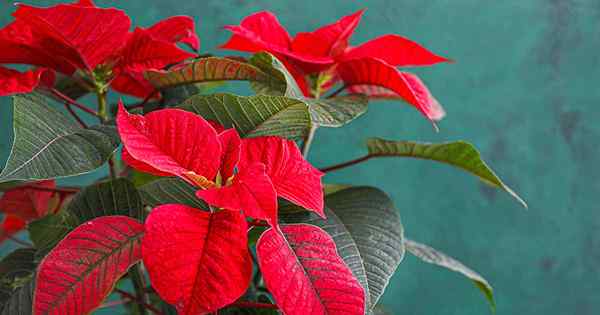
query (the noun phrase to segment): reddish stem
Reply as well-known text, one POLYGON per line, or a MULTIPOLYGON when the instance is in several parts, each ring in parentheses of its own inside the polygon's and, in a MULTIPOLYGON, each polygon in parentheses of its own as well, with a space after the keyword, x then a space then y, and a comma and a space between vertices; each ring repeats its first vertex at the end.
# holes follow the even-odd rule
POLYGON ((251 221, 250 220, 249 225, 253 226, 262 227, 267 227, 271 226, 269 224, 265 222, 260 220, 255 219, 251 221))
POLYGON ((12 235, 6 235, 3 231, 2 234, 4 234, 7 239, 12 241, 20 245, 27 247, 33 247, 33 244, 23 240, 21 240, 17 238, 12 235))
POLYGON ((115 287, 114 291, 124 297, 142 306, 157 315, 163 315, 165 314, 154 306, 143 302, 144 301, 140 301, 137 297, 130 293, 126 291, 116 288, 115 287))
POLYGON ((31 189, 35 190, 52 192, 68 194, 73 194, 78 193, 80 189, 79 188, 71 187, 57 187, 53 188, 34 185, 27 185, 20 187, 23 188, 31 189))
POLYGON ((79 103, 68 96, 55 89, 52 89, 51 92, 56 96, 67 102, 65 103, 71 106, 74 106, 85 112, 94 116, 99 117, 99 114, 95 111, 79 103))
POLYGON ((263 303, 247 301, 242 301, 231 304, 227 307, 249 308, 252 308, 257 309, 255 308, 262 309, 278 309, 278 306, 274 304, 267 303, 263 303))
POLYGON ((328 96, 326 97, 328 98, 332 98, 336 96, 346 89, 347 88, 349 87, 346 85, 344 85, 332 93, 328 96))
POLYGON ((366 156, 342 163, 320 169, 320 171, 326 173, 330 172, 344 168, 363 162, 373 157, 372 155, 366 155, 366 156))
POLYGON ((58 192, 59 196, 59 201, 53 212, 53 213, 57 213, 60 209, 64 203, 64 202, 66 198, 66 194, 63 192, 58 192))
POLYGON ((141 103, 137 104, 127 107, 127 111, 128 110, 139 108, 143 108, 145 104, 147 104, 149 101, 151 99, 159 93, 159 90, 156 90, 156 89, 146 97, 141 103))
POLYGON ((74 118, 83 128, 87 128, 88 127, 85 123, 67 102, 64 105, 67 110, 74 118))

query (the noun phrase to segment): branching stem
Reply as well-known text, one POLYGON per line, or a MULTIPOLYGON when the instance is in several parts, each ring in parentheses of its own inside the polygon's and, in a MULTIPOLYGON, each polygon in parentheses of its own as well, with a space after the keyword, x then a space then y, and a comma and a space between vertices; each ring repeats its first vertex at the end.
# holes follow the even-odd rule
POLYGON ((152 312, 156 315, 165 315, 165 314, 154 306, 150 304, 146 303, 141 300, 138 300, 138 298, 132 294, 126 291, 116 288, 115 287, 114 291, 119 294, 123 297, 129 299, 134 302, 141 306, 145 310, 149 310, 152 312))
POLYGON ((349 167, 354 165, 368 160, 373 157, 375 157, 372 155, 367 155, 362 157, 342 163, 323 168, 320 169, 320 171, 326 173, 349 167))

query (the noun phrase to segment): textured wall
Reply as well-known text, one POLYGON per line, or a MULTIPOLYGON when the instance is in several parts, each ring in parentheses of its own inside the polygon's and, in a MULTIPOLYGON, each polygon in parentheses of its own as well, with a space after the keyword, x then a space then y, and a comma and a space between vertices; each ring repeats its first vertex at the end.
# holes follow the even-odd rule
MULTIPOLYGON (((595 165, 600 158, 599 140, 600 60, 600 2, 593 0, 518 0, 496 1, 462 0, 336 1, 215 0, 191 1, 128 0, 118 2, 141 26, 171 15, 186 14, 197 17, 204 52, 215 52, 215 47, 226 39, 227 33, 220 28, 225 24, 237 24, 243 16, 261 9, 273 10, 291 32, 308 30, 364 7, 369 8, 353 40, 355 44, 380 34, 395 33, 406 35, 436 52, 454 59, 457 63, 417 71, 447 110, 448 116, 440 125, 441 131, 438 135, 417 112, 400 103, 374 103, 367 114, 346 128, 339 130, 320 130, 310 158, 315 165, 322 166, 361 155, 363 140, 370 136, 433 141, 465 139, 475 143, 498 173, 530 203, 530 209, 525 211, 506 194, 485 187, 470 176, 445 166, 414 160, 390 160, 374 161, 327 176, 330 182, 380 186, 391 195, 399 208, 408 235, 453 255, 482 273, 495 288, 499 314, 600 314, 600 215, 597 211, 600 192, 600 169, 595 165)), ((430 314, 443 315, 486 314, 487 307, 479 292, 461 276, 417 261, 408 255, 391 282, 383 301, 396 314, 430 314)), ((9 119, 7 98, 0 100, 1 153, 8 154, 9 119)), ((0 22, 7 23, 11 7, 4 2, 0 6, 0 22)), ((48 4, 56 1, 26 1, 30 3, 48 4)), ((113 1, 97 1, 105 6, 113 1)))

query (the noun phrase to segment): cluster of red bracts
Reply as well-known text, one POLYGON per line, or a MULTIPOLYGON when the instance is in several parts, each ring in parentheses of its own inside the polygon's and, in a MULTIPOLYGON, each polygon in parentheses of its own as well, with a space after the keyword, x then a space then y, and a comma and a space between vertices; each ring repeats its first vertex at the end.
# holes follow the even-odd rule
POLYGON ((142 256, 153 286, 164 300, 176 306, 180 314, 199 314, 215 311, 234 302, 246 292, 251 280, 252 264, 247 242, 248 225, 247 218, 266 221, 271 228, 263 234, 257 244, 258 259, 265 282, 279 307, 288 315, 311 310, 317 313, 324 313, 324 306, 316 302, 325 298, 314 292, 302 292, 303 283, 310 279, 297 279, 291 274, 281 274, 285 267, 297 263, 288 238, 322 239, 319 248, 313 248, 311 254, 316 258, 325 259, 325 263, 336 271, 320 280, 331 284, 335 289, 355 293, 345 297, 338 297, 339 301, 354 300, 354 307, 364 313, 364 294, 362 288, 338 254, 332 239, 321 229, 308 225, 278 226, 277 197, 286 199, 323 217, 322 173, 305 161, 294 141, 272 136, 241 139, 235 129, 224 130, 222 126, 207 121, 195 114, 175 109, 164 109, 142 116, 129 114, 121 104, 117 118, 118 129, 124 145, 123 160, 137 170, 161 176, 176 176, 198 188, 196 195, 207 203, 210 209, 195 209, 184 205, 168 204, 154 208, 145 222, 145 233, 142 243, 142 256), (290 282, 294 286, 298 286, 298 297, 294 303, 287 300, 290 295, 285 288, 290 282), (298 303, 306 303, 306 308, 298 308, 298 303))
POLYGON ((58 76, 76 77, 80 84, 91 89, 111 87, 118 92, 143 98, 151 94, 155 89, 142 77, 145 70, 162 69, 168 65, 179 63, 196 55, 179 48, 176 43, 184 43, 196 51, 199 47, 199 40, 195 32, 193 20, 189 17, 179 16, 166 19, 148 28, 136 28, 132 33, 130 18, 121 10, 96 7, 91 0, 81 0, 72 4, 62 4, 47 8, 41 8, 20 4, 13 14, 15 20, 0 30, 0 96, 30 92, 39 86, 52 87, 58 76), (23 72, 1 66, 3 64, 18 64, 33 65, 33 69, 23 72))
POLYGON ((434 54, 415 42, 394 34, 385 35, 374 39, 355 47, 349 45, 349 40, 360 21, 363 10, 342 18, 334 23, 321 27, 314 31, 298 33, 293 39, 280 24, 276 17, 270 12, 260 12, 244 18, 239 26, 226 26, 233 34, 229 41, 220 48, 249 52, 268 51, 282 60, 306 96, 319 96, 341 81, 342 88, 352 93, 361 93, 373 98, 399 98, 414 106, 431 121, 440 120, 445 114, 443 109, 427 88, 416 75, 398 70, 396 67, 419 66, 427 66, 451 60, 434 54))

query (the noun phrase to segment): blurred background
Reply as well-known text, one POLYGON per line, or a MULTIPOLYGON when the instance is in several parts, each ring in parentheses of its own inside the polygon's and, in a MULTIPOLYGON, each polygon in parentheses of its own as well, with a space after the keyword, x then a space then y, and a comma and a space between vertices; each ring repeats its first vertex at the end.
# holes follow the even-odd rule
MULTIPOLYGON (((464 139, 477 145, 485 159, 501 178, 530 204, 526 211, 506 193, 488 188, 464 172, 431 162, 406 159, 385 159, 369 162, 328 175, 326 182, 378 186, 390 194, 400 212, 408 237, 428 244, 453 256, 482 274, 495 288, 498 314, 600 314, 600 308, 600 166, 599 126, 600 110, 600 2, 593 0, 528 0, 484 1, 474 0, 320 1, 230 0, 176 1, 149 0, 95 1, 100 6, 114 5, 125 10, 137 25, 148 26, 161 19, 174 15, 192 15, 196 20, 203 53, 226 54, 216 48, 229 37, 222 25, 237 24, 246 15, 261 10, 273 11, 290 32, 308 31, 362 8, 368 8, 351 42, 355 45, 382 34, 396 33, 415 40, 436 53, 454 59, 456 63, 411 70, 420 75, 448 113, 437 133, 417 111, 400 102, 373 102, 367 114, 342 129, 319 129, 310 156, 311 163, 320 167, 359 157, 365 153, 364 139, 374 136, 400 140, 440 141, 464 139)), ((389 285, 382 302, 394 314, 468 315, 490 313, 480 292, 462 276, 419 261, 408 254, 389 285)), ((12 137, 9 98, 0 98, 0 162, 5 163, 12 137)), ((4 0, 0 5, 0 26, 9 23, 13 6, 4 0)), ((65 181, 70 184, 87 184, 107 170, 65 181)), ((52 5, 59 1, 24 1, 36 5, 52 5)))

